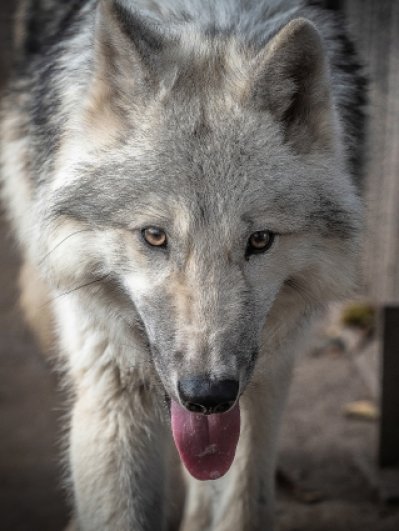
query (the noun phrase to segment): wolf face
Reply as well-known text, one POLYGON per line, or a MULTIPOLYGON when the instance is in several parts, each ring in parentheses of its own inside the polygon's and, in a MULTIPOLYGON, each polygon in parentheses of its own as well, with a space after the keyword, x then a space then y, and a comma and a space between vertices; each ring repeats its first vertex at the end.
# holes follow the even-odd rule
POLYGON ((82 106, 71 117, 57 159, 55 178, 41 205, 47 212, 42 230, 55 247, 47 262, 49 278, 62 290, 72 290, 97 278, 118 285, 118 295, 113 291, 107 303, 130 322, 139 322, 148 341, 150 355, 167 394, 178 402, 180 381, 195 376, 238 382, 239 395, 245 391, 258 356, 273 331, 273 307, 300 303, 303 311, 346 293, 351 283, 360 207, 342 160, 339 123, 329 88, 329 73, 320 36, 311 23, 299 18, 286 25, 264 47, 244 46, 235 36, 200 36, 193 30, 173 28, 168 35, 127 11, 118 3, 103 2, 98 13, 94 54, 90 63, 90 77, 82 98, 82 106))

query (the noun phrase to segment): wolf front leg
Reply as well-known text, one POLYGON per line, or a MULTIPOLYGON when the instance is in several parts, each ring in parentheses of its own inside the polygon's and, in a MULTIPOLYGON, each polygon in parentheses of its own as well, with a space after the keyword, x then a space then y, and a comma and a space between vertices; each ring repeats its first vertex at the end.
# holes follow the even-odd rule
POLYGON ((179 470, 172 462, 176 457, 166 410, 163 405, 164 397, 145 346, 141 344, 132 327, 122 319, 109 319, 106 303, 83 306, 83 295, 73 294, 56 299, 54 307, 59 337, 59 345, 67 371, 73 398, 67 458, 70 466, 70 481, 73 493, 75 529, 81 531, 163 531, 167 528, 177 529, 175 522, 179 522, 183 494, 180 483, 179 470), (168 483, 173 481, 173 490, 168 483))
POLYGON ((90 387, 80 391, 73 409, 69 452, 77 525, 78 531, 164 531, 166 524, 165 489, 165 477, 167 465, 167 450, 168 438, 165 427, 157 415, 146 412, 142 397, 137 396, 144 391, 136 390, 136 397, 116 384, 117 379, 115 367, 110 366, 104 369, 100 381, 93 381, 90 387))
POLYGON ((260 363, 253 380, 240 401, 241 413, 241 434, 234 462, 228 473, 222 478, 216 481, 202 482, 189 478, 189 483, 186 511, 181 531, 273 531, 275 507, 274 502, 275 476, 278 435, 282 412, 286 399, 292 368, 292 357, 279 361, 278 367, 263 370, 260 363))

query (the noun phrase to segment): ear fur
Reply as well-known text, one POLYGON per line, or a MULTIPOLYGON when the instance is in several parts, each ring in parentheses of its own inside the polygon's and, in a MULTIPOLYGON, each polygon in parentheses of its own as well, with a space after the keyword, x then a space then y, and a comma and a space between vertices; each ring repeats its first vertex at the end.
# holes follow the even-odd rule
POLYGON ((155 96, 160 89, 162 77, 168 65, 163 56, 173 40, 168 39, 156 28, 136 14, 126 9, 120 0, 100 0, 97 12, 94 39, 94 49, 93 70, 83 118, 85 125, 91 129, 90 137, 96 137, 96 145, 106 145, 120 135, 127 116, 135 113, 151 101, 151 96, 155 96))
POLYGON ((135 13, 126 9, 120 0, 101 0, 98 9, 95 36, 95 63, 96 75, 109 84, 114 91, 137 97, 141 93, 147 96, 151 90, 159 86, 163 71, 168 66, 163 58, 164 53, 169 44, 168 40, 158 28, 152 26, 135 13))
POLYGON ((301 151, 309 151, 316 143, 318 147, 331 147, 334 128, 333 111, 329 86, 328 69, 321 37, 318 31, 311 22, 303 18, 297 18, 288 23, 266 46, 256 59, 255 76, 251 92, 252 100, 258 109, 267 110, 283 125, 287 140, 301 151))

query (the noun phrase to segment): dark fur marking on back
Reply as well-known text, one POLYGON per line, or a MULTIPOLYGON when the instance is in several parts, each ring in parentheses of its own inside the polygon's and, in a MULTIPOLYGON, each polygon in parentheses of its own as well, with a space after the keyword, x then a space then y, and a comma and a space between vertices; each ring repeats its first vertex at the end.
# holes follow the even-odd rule
POLYGON ((356 185, 361 190, 365 159, 364 149, 365 145, 367 115, 366 113, 368 80, 364 72, 364 66, 356 49, 354 42, 348 33, 345 16, 338 5, 336 0, 307 0, 306 7, 318 9, 322 8, 334 12, 330 14, 334 17, 336 31, 334 35, 334 43, 339 45, 339 52, 330 57, 332 67, 350 76, 353 90, 350 100, 339 105, 345 129, 346 136, 352 139, 357 139, 348 154, 349 167, 356 185))
POLYGON ((80 10, 89 0, 58 0, 57 5, 57 10, 51 10, 43 8, 41 0, 31 0, 31 4, 28 13, 28 17, 26 21, 26 29, 27 33, 24 48, 25 54, 29 56, 38 54, 57 43, 62 42, 68 32, 71 32, 80 10))

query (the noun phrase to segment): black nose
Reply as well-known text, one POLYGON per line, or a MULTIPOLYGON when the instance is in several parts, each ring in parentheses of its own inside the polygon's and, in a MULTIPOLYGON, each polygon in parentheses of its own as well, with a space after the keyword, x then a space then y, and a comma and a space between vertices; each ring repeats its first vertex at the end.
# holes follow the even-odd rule
POLYGON ((235 380, 214 380, 204 377, 184 378, 178 382, 178 389, 181 401, 185 408, 193 412, 207 414, 222 413, 228 411, 235 403, 239 390, 239 383, 235 380))

